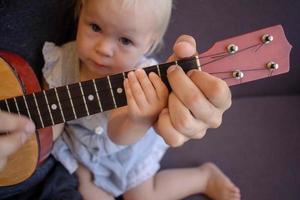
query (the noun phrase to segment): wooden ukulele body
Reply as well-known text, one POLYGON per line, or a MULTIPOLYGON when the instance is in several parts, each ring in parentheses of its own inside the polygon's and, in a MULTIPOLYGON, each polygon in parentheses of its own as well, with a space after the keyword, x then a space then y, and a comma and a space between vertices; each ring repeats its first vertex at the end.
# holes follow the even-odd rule
MULTIPOLYGON (((48 155, 52 146, 52 128, 50 127, 37 130, 17 152, 9 157, 7 161, 7 165, 5 167, 0 173, 0 186, 14 185, 23 181, 30 177, 32 175, 39 163, 41 163, 48 155)), ((0 100, 39 91, 41 90, 39 83, 34 73, 28 63, 23 59, 17 55, 2 51, 0 54, 0 78, 1 82, 0 87, 0 100)))

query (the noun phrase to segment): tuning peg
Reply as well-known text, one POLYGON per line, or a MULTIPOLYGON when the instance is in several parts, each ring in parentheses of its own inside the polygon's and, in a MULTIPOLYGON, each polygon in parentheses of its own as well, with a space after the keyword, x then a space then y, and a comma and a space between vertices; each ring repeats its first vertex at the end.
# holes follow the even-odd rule
POLYGON ((267 44, 273 41, 274 39, 274 37, 272 35, 266 34, 262 36, 262 42, 265 44, 267 44))
POLYGON ((239 48, 238 47, 238 46, 234 44, 231 44, 227 46, 227 51, 231 54, 233 54, 237 52, 239 48))
POLYGON ((244 73, 243 72, 239 70, 235 70, 232 74, 234 78, 238 80, 243 78, 244 77, 244 73))
POLYGON ((270 70, 275 70, 279 68, 279 65, 276 63, 272 61, 268 62, 270 63, 267 63, 266 67, 270 70))

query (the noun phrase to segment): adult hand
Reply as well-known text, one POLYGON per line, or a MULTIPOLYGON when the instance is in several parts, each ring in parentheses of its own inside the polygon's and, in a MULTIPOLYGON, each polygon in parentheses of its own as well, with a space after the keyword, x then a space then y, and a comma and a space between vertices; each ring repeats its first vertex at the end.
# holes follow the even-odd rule
MULTIPOLYGON (((169 96, 168 105, 160 114, 158 120, 154 126, 159 134, 164 138, 165 142, 171 146, 179 146, 183 144, 191 138, 201 138, 205 135, 208 128, 215 128, 219 127, 222 121, 222 115, 231 105, 231 93, 226 83, 222 80, 200 70, 191 70, 186 75, 179 66, 171 66, 167 71, 168 79, 172 88, 172 91, 169 96)), ((196 55, 196 43, 193 37, 186 35, 182 35, 177 39, 173 48, 174 54, 167 60, 169 61, 176 60, 196 55)))
POLYGON ((21 117, 17 115, 4 112, 0 112, 0 133, 2 133, 0 136, 0 171, 4 168, 7 162, 7 158, 12 154, 18 150, 25 142, 31 134, 35 131, 35 127, 33 123, 28 119, 24 117, 21 117))

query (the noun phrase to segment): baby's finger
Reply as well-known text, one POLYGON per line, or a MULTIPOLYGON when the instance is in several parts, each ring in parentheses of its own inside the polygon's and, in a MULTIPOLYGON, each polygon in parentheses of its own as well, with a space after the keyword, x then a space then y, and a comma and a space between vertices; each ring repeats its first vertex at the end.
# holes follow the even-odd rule
POLYGON ((154 87, 156 91, 156 93, 157 95, 160 100, 167 100, 168 94, 168 89, 167 87, 158 75, 152 72, 149 74, 149 78, 154 87))
POLYGON ((128 75, 128 81, 129 85, 132 95, 135 100, 136 103, 139 108, 145 108, 143 107, 147 106, 148 102, 146 98, 143 90, 134 72, 129 72, 128 75))
POLYGON ((148 102, 149 103, 156 99, 156 93, 154 88, 152 84, 144 70, 140 69, 135 70, 136 76, 140 84, 148 102))
POLYGON ((124 81, 124 85, 125 93, 127 101, 127 105, 128 105, 130 110, 134 110, 138 109, 138 107, 136 103, 131 90, 128 82, 128 79, 125 79, 124 81))

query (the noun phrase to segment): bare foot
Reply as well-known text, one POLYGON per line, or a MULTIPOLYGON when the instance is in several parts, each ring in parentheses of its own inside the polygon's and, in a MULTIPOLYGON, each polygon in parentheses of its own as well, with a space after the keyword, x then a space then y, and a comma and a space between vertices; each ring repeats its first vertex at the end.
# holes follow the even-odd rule
POLYGON ((207 183, 206 187, 203 192, 206 195, 215 200, 240 200, 241 198, 240 191, 220 169, 215 165, 211 163, 206 163, 201 166, 200 165, 200 170, 203 170, 207 176, 207 183))

